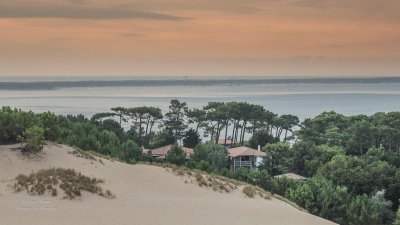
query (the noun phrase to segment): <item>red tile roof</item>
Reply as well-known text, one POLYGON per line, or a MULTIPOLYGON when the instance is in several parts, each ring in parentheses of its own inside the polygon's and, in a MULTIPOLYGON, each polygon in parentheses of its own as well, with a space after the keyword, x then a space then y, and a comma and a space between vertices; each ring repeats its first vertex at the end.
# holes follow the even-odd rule
POLYGON ((243 147, 240 147, 232 148, 228 150, 229 156, 233 157, 242 156, 254 156, 265 157, 266 155, 266 153, 250 148, 242 146, 243 147))
MULTIPOLYGON (((240 142, 229 140, 227 138, 226 143, 228 145, 232 145, 230 144, 234 143, 238 144, 240 142)), ((218 142, 218 144, 223 145, 225 145, 225 139, 219 139, 218 142)))
POLYGON ((280 178, 285 177, 289 179, 296 180, 306 180, 307 178, 300 175, 299 175, 292 173, 287 173, 285 174, 274 176, 274 178, 280 178))
MULTIPOLYGON (((161 159, 165 159, 166 155, 171 149, 172 145, 168 145, 166 146, 165 146, 150 150, 151 151, 151 155, 156 158, 161 159)), ((186 154, 186 159, 189 159, 191 154, 193 154, 193 149, 184 147, 182 147, 182 148, 186 154)))

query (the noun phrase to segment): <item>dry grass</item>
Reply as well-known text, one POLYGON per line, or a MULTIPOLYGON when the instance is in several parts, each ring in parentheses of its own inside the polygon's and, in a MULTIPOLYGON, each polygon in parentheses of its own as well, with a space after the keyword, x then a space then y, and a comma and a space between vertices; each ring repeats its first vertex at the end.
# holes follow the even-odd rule
MULTIPOLYGON (((195 170, 191 170, 185 167, 180 167, 173 165, 165 164, 161 165, 169 172, 168 168, 171 168, 173 173, 178 176, 183 177, 189 178, 190 182, 191 183, 195 182, 201 187, 206 187, 210 188, 215 191, 217 191, 223 193, 228 193, 238 188, 237 185, 232 182, 230 182, 226 180, 225 181, 213 175, 208 174, 202 171, 195 170)), ((185 183, 189 183, 188 180, 185 180, 185 183)))
MULTIPOLYGON (((253 198, 256 196, 258 196, 267 200, 272 199, 272 193, 268 192, 261 188, 239 181, 230 178, 224 177, 219 175, 209 174, 203 171, 197 170, 192 170, 186 167, 179 167, 175 165, 163 164, 159 166, 161 166, 169 172, 168 168, 171 168, 173 173, 178 176, 184 177, 188 177, 193 184, 193 180, 201 187, 207 187, 212 189, 215 191, 223 193, 229 193, 235 190, 239 188, 237 187, 243 186, 243 193, 247 196, 253 198)), ((184 183, 189 183, 186 179, 184 183)))
POLYGON ((250 198, 254 198, 255 194, 256 196, 256 192, 255 188, 249 186, 245 186, 247 187, 244 187, 242 191, 246 196, 250 198))
MULTIPOLYGON (((251 185, 247 183, 222 176, 213 174, 209 174, 203 171, 194 169, 190 169, 186 167, 180 167, 173 164, 152 162, 142 162, 139 164, 158 166, 164 168, 168 171, 171 169, 174 174, 181 177, 186 177, 190 179, 190 183, 196 182, 200 187, 206 187, 222 193, 228 193, 237 189, 240 187, 244 187, 243 189, 248 187, 255 191, 253 197, 258 196, 267 200, 271 200, 273 198, 277 196, 259 187, 251 185)), ((286 202, 289 204, 302 211, 306 211, 294 203, 280 196, 276 199, 283 199, 282 201, 286 202)), ((187 179, 183 183, 189 183, 187 179)))
MULTIPOLYGON (((105 164, 104 163, 99 157, 99 159, 95 159, 97 158, 93 156, 96 154, 92 154, 94 153, 90 151, 84 151, 80 149, 75 148, 73 151, 69 151, 68 154, 71 154, 79 158, 81 158, 89 160, 97 161, 101 163, 101 164, 105 164)), ((98 158, 99 156, 96 155, 98 158)))
POLYGON ((70 199, 74 199, 82 195, 81 191, 86 191, 95 194, 99 195, 106 198, 114 198, 115 196, 109 191, 103 191, 99 184, 103 183, 103 180, 89 177, 83 175, 71 169, 51 168, 53 169, 41 170, 35 173, 31 173, 29 176, 23 175, 18 175, 16 178, 16 182, 14 185, 14 191, 20 192, 25 190, 31 195, 45 195, 43 194, 48 193, 56 197, 61 189, 66 195, 62 198, 70 199))

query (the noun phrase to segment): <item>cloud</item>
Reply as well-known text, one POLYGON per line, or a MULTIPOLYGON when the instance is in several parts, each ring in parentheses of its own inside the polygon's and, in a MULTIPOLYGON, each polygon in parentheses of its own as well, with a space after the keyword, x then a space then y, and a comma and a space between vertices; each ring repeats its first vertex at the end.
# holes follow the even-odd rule
POLYGON ((75 4, 85 4, 86 2, 86 0, 66 0, 69 2, 75 4))
POLYGON ((120 8, 102 8, 79 6, 46 5, 4 5, 0 3, 0 18, 18 18, 22 19, 27 18, 50 18, 73 19, 88 19, 92 20, 113 19, 138 19, 161 20, 171 20, 175 21, 184 19, 184 18, 166 14, 149 12, 150 11, 139 11, 131 10, 120 8))
POLYGON ((287 2, 287 7, 295 7, 297 12, 301 12, 300 8, 305 9, 310 9, 303 12, 312 15, 318 15, 321 17, 350 18, 387 20, 391 21, 400 22, 400 16, 399 12, 400 8, 400 0, 386 0, 384 1, 374 0, 307 0, 295 0, 287 2))

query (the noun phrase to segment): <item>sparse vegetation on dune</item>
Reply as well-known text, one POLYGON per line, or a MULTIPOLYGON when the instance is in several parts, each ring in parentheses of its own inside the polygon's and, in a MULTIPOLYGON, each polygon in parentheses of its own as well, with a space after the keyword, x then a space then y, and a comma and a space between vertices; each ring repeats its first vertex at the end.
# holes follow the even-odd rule
MULTIPOLYGON (((190 169, 185 167, 180 167, 173 165, 167 165, 163 164, 163 167, 171 168, 173 173, 178 176, 187 176, 192 184, 194 180, 200 187, 206 187, 210 188, 215 191, 222 193, 229 193, 235 190, 239 189, 239 187, 243 187, 242 192, 247 196, 252 198, 256 196, 269 200, 272 198, 272 194, 258 187, 225 177, 207 173, 203 171, 195 170, 190 169)), ((189 183, 186 179, 184 183, 189 183)), ((289 200, 285 199, 286 203, 289 200)))
POLYGON ((56 197, 61 189, 66 195, 62 198, 69 199, 74 199, 82 195, 82 191, 86 191, 107 198, 114 198, 115 196, 108 190, 105 191, 98 185, 104 182, 103 180, 95 178, 91 178, 83 175, 71 169, 51 168, 52 169, 41 170, 35 173, 31 173, 30 175, 18 175, 16 178, 16 182, 14 185, 14 189, 17 193, 25 190, 31 195, 45 195, 43 194, 48 193, 56 197))

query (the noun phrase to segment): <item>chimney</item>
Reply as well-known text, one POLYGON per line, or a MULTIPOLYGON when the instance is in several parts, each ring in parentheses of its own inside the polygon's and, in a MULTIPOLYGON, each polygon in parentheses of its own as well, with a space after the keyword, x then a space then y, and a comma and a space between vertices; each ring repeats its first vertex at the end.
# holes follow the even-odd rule
POLYGON ((258 147, 258 151, 261 151, 261 148, 259 144, 258 147))

